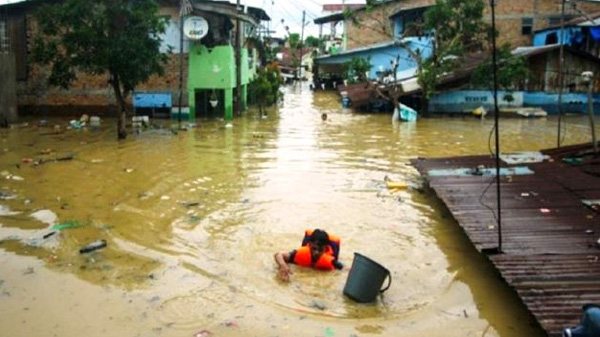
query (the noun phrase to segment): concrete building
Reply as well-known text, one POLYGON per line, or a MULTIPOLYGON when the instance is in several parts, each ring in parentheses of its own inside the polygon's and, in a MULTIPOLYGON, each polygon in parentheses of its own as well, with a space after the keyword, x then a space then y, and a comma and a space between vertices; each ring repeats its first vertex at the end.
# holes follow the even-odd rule
MULTIPOLYGON (((271 20, 262 9, 244 6, 238 10, 235 4, 224 1, 192 0, 193 11, 188 15, 198 15, 205 18, 209 26, 209 33, 201 40, 194 42, 184 40, 183 74, 184 80, 184 119, 194 119, 198 117, 223 117, 229 120, 233 115, 233 105, 237 83, 236 78, 235 25, 238 18, 241 23, 241 75, 242 107, 246 104, 247 86, 254 74, 259 62, 258 52, 252 48, 247 48, 246 40, 253 35, 253 27, 259 25, 261 21, 271 20), (219 103, 213 108, 209 101, 216 96, 219 103)), ((16 59, 17 101, 21 112, 30 113, 42 111, 46 113, 75 114, 83 113, 106 114, 112 113, 115 102, 112 91, 107 84, 107 75, 94 76, 78 73, 78 78, 67 91, 51 87, 46 84, 49 70, 29 62, 28 56, 34 38, 38 35, 33 14, 36 8, 47 1, 42 0, 13 3, 0 6, 0 25, 5 24, 8 28, 9 41, 16 59)), ((164 76, 154 76, 136 88, 137 98, 147 94, 156 97, 171 96, 171 100, 141 99, 145 102, 160 101, 162 105, 166 105, 168 101, 177 103, 180 70, 179 0, 164 0, 160 2, 160 14, 170 18, 167 30, 163 37, 162 51, 166 52, 170 46, 173 52, 164 68, 164 76)))
MULTIPOLYGON (((508 41, 513 47, 533 45, 533 32, 560 24, 562 9, 562 0, 514 0, 510 1, 496 0, 496 25, 499 32, 499 45, 508 41)), ((363 48, 372 44, 390 41, 397 37, 398 30, 394 28, 393 20, 389 20, 391 15, 414 8, 430 6, 435 4, 435 0, 385 0, 374 6, 372 10, 368 11, 363 7, 354 10, 356 24, 339 13, 316 19, 314 23, 321 24, 344 20, 344 49, 363 48)), ((588 13, 600 11, 600 3, 571 1, 565 5, 565 16, 567 20, 581 16, 581 12, 588 13)), ((491 21, 489 2, 486 0, 485 19, 491 21)))

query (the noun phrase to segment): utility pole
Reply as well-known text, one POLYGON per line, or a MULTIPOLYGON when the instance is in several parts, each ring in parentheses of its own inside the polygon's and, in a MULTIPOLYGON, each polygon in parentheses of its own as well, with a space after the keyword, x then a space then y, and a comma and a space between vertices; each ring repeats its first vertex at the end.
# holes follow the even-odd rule
POLYGON ((239 18, 240 12, 240 0, 237 0, 236 13, 237 11, 236 22, 236 75, 236 100, 235 109, 238 116, 241 114, 242 106, 241 77, 241 50, 242 46, 241 41, 241 22, 239 18))
POLYGON ((303 55, 304 37, 305 17, 305 12, 303 9, 302 26, 300 44, 300 58, 298 75, 298 79, 301 80, 302 72, 302 59, 303 55))
POLYGON ((564 59, 565 29, 564 25, 565 7, 565 0, 562 0, 561 11, 561 31, 559 55, 559 66, 558 83, 559 87, 558 102, 558 107, 559 113, 558 122, 557 143, 557 147, 560 148, 561 146, 561 142, 562 120, 563 116, 562 101, 563 85, 564 79, 563 75, 564 59))
MULTIPOLYGON (((180 7, 179 19, 180 27, 180 38, 179 61, 179 82, 178 105, 178 127, 181 128, 181 114, 183 91, 183 68, 184 36, 183 29, 185 16, 192 12, 193 8, 189 0, 181 0, 180 7)), ((191 110, 190 112, 189 112, 191 117, 191 110)))
POLYGON ((495 162, 496 166, 497 208, 498 213, 497 215, 498 237, 498 253, 502 253, 502 243, 501 198, 500 171, 500 150, 499 127, 498 89, 497 71, 496 38, 495 7, 495 0, 490 0, 491 7, 492 27, 492 45, 493 67, 494 104, 495 116, 495 162))

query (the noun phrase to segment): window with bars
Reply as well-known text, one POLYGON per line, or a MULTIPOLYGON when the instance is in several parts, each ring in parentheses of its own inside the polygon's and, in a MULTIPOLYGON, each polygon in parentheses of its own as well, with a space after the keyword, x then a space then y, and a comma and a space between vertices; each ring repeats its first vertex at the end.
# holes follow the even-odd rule
POLYGON ((0 53, 8 53, 10 49, 9 37, 8 32, 8 26, 6 20, 0 20, 0 53))

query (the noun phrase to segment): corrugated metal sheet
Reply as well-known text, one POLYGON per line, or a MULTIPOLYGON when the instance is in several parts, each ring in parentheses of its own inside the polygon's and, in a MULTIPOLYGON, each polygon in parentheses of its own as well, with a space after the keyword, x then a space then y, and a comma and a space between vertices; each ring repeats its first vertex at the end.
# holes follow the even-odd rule
MULTIPOLYGON (((550 336, 560 336, 563 328, 577 325, 582 313, 581 306, 586 303, 600 303, 600 250, 596 242, 600 236, 600 215, 580 201, 600 196, 600 178, 597 174, 598 159, 590 155, 590 144, 542 151, 553 159, 540 163, 520 164, 529 166, 536 174, 530 175, 501 177, 502 230, 502 253, 487 256, 508 284, 515 289, 525 305, 550 336), (561 159, 570 157, 583 158, 579 164, 567 164, 561 159)), ((479 251, 498 248, 498 232, 494 212, 496 208, 495 176, 451 176, 435 177, 427 175, 430 169, 474 168, 481 165, 494 167, 494 159, 490 156, 461 157, 432 159, 418 159, 413 162, 432 188, 447 206, 459 224, 479 251)))
POLYGON ((356 84, 351 84, 346 86, 342 85, 338 86, 339 93, 346 92, 352 103, 352 107, 360 107, 365 105, 369 103, 375 96, 374 90, 370 87, 368 83, 360 83, 356 84))

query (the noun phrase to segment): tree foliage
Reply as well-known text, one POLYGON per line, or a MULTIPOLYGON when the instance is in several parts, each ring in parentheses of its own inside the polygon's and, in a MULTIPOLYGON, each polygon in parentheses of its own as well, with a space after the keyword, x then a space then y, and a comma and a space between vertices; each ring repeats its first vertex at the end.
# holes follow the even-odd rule
POLYGON ((153 0, 68 0, 54 4, 42 6, 35 15, 42 35, 35 38, 33 55, 36 62, 52 66, 48 84, 68 88, 80 72, 95 75, 108 75, 108 83, 113 89, 118 105, 119 127, 119 138, 125 138, 125 99, 137 85, 145 81, 153 74, 163 74, 163 65, 167 59, 167 55, 160 53, 161 35, 166 29, 166 19, 158 15, 159 5, 153 0))
POLYGON ((483 13, 485 6, 484 0, 437 0, 435 5, 430 8, 425 12, 423 26, 424 30, 432 33, 434 37, 432 57, 425 59, 421 59, 420 55, 413 55, 419 66, 417 77, 425 99, 430 99, 443 75, 449 73, 461 63, 465 54, 481 50, 490 27, 483 21, 483 13))
MULTIPOLYGON (((529 76, 529 72, 527 68, 523 57, 512 55, 511 50, 509 45, 504 45, 496 51, 497 59, 497 80, 498 88, 508 91, 503 99, 508 101, 512 101, 512 97, 511 93, 517 83, 524 80, 529 76)), ((476 87, 489 89, 493 89, 493 70, 492 55, 489 55, 479 67, 474 72, 472 76, 472 84, 476 87)))
POLYGON ((353 57, 344 64, 344 78, 350 83, 359 83, 367 81, 366 72, 369 72, 372 67, 371 63, 369 58, 353 57))
POLYGON ((250 83, 248 87, 248 95, 251 100, 250 103, 258 105, 260 112, 262 115, 264 107, 275 104, 279 98, 280 94, 279 89, 283 82, 283 80, 279 72, 277 65, 271 64, 258 71, 254 79, 250 83))
POLYGON ((302 44, 300 40, 300 34, 296 33, 289 33, 287 39, 288 37, 288 42, 290 46, 290 48, 295 49, 293 50, 300 48, 302 44))
POLYGON ((308 36, 304 41, 304 43, 305 45, 310 47, 319 48, 321 44, 322 40, 318 38, 313 36, 308 36))

